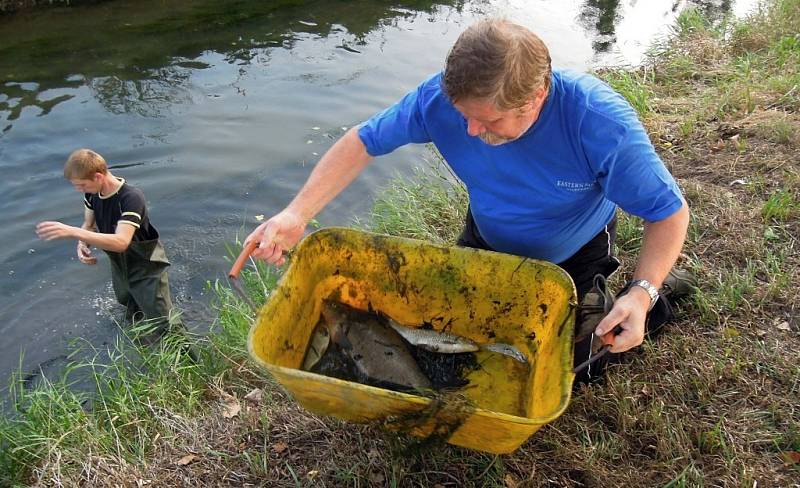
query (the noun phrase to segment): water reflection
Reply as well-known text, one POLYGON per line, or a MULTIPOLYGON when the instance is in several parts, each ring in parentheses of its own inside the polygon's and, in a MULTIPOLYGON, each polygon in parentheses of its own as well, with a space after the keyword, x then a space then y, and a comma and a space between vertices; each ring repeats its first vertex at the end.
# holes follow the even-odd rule
MULTIPOLYGON (((209 52, 221 53, 225 62, 238 65, 268 64, 271 49, 293 49, 296 43, 311 36, 341 38, 337 48, 356 54, 360 53, 368 35, 420 15, 428 15, 431 22, 447 22, 438 16, 445 5, 457 14, 468 4, 475 12, 492 2, 459 0, 377 2, 373 0, 338 1, 304 0, 219 2, 215 0, 199 1, 118 0, 101 6, 76 7, 66 10, 34 12, 0 19, 0 130, 7 133, 26 108, 37 108, 40 116, 49 113, 55 106, 72 98, 70 93, 48 98, 41 95, 48 90, 89 86, 92 95, 112 114, 129 113, 158 118, 172 105, 191 101, 185 86, 192 70, 207 67, 198 58, 209 52)), ((617 25, 638 0, 620 4, 620 0, 586 0, 581 7, 578 21, 591 35, 594 53, 608 52, 617 40, 617 25)), ((692 3, 712 18, 719 18, 731 11, 731 0, 698 0, 692 3)), ((683 0, 674 0, 672 9, 676 11, 683 0)))
POLYGON ((615 26, 618 21, 620 16, 618 12, 619 4, 619 0, 587 0, 584 4, 580 16, 581 22, 588 28, 594 28, 596 35, 592 43, 593 48, 595 52, 607 52, 611 46, 616 42, 615 30, 615 26))
POLYGON ((297 41, 310 37, 342 36, 339 48, 356 54, 369 33, 414 16, 428 14, 432 21, 438 8, 447 6, 459 12, 466 0, 376 2, 369 0, 328 2, 319 0, 245 1, 235 3, 208 0, 201 2, 179 1, 127 1, 119 0, 100 7, 75 7, 69 10, 42 11, 0 19, 0 127, 7 132, 27 107, 36 107, 44 115, 58 104, 70 99, 71 94, 43 100, 42 93, 51 89, 76 88, 85 83, 102 106, 112 114, 129 113, 158 118, 170 105, 190 102, 188 91, 184 89, 192 70, 205 67, 195 59, 211 51, 218 53, 230 64, 267 63, 271 48, 292 49, 297 41))
POLYGON ((151 70, 138 79, 124 79, 118 76, 111 76, 92 79, 87 83, 92 94, 107 111, 113 114, 133 113, 144 117, 157 118, 162 117, 171 104, 180 103, 187 103, 191 101, 189 93, 184 87, 191 75, 190 70, 176 66, 170 66, 151 70))
MULTIPOLYGON (((631 0, 626 4, 620 5, 620 0, 586 0, 583 4, 578 19, 579 23, 588 31, 592 33, 592 46, 595 53, 607 53, 617 41, 617 34, 618 26, 622 19, 633 10, 638 0, 631 0)), ((677 14, 683 7, 690 6, 697 8, 700 12, 713 21, 720 20, 731 13, 733 1, 729 0, 672 0, 670 10, 673 14, 677 14)), ((642 23, 639 27, 643 29, 653 28, 649 23, 642 23)), ((658 8, 658 5, 654 5, 649 8, 658 8)))
POLYGON ((732 12, 732 0, 695 0, 693 3, 705 16, 713 21, 718 21, 732 12))
MULTIPOLYGON (((25 108, 30 107, 34 107, 39 109, 37 115, 42 116, 47 115, 54 107, 60 103, 73 98, 73 95, 65 94, 48 99, 40 97, 44 91, 39 88, 39 84, 35 83, 25 83, 7 82, 4 86, 0 87, 0 113, 5 113, 5 120, 9 122, 18 119, 25 108)), ((7 132, 11 127, 11 123, 3 127, 3 132, 7 132)))

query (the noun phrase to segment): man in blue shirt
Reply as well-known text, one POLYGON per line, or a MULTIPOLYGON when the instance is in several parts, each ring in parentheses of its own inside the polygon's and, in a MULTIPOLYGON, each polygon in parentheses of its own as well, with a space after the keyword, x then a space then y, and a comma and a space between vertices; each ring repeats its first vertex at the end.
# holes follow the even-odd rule
POLYGON ((646 314, 657 301, 657 291, 678 257, 685 238, 689 217, 688 208, 675 182, 660 160, 634 110, 622 97, 594 76, 551 69, 549 51, 539 38, 529 30, 506 20, 488 19, 470 26, 459 38, 449 54, 444 72, 429 78, 393 106, 346 133, 322 158, 301 190, 288 207, 257 228, 246 240, 260 243, 253 256, 275 264, 284 263, 283 252, 299 242, 308 221, 354 179, 374 156, 385 154, 407 143, 433 143, 468 189, 471 207, 459 243, 558 263, 572 276, 581 297, 590 288, 595 273, 607 275, 616 268, 613 248, 616 207, 645 220, 642 248, 631 284, 595 330, 599 337, 619 326, 622 331, 612 339, 611 352, 623 352, 643 343, 646 314))

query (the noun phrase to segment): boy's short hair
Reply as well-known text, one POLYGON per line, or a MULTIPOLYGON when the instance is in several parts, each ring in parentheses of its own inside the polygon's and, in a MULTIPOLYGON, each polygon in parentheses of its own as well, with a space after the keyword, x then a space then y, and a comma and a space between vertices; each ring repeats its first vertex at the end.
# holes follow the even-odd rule
POLYGON ((96 173, 106 174, 108 170, 107 164, 104 158, 97 153, 89 149, 78 149, 71 153, 64 166, 64 177, 69 180, 76 179, 92 179, 96 173))

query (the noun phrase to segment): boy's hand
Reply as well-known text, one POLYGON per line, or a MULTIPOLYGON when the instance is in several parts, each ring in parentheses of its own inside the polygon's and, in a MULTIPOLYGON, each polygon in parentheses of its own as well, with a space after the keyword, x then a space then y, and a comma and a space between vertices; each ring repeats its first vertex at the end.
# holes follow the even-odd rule
POLYGON ((97 263, 97 258, 94 256, 92 256, 92 252, 90 247, 86 243, 82 241, 78 241, 77 248, 77 252, 78 258, 82 264, 93 265, 97 263))
POLYGON ((37 224, 36 231, 39 238, 46 241, 57 239, 72 238, 76 237, 74 232, 77 228, 55 221, 46 221, 37 224))

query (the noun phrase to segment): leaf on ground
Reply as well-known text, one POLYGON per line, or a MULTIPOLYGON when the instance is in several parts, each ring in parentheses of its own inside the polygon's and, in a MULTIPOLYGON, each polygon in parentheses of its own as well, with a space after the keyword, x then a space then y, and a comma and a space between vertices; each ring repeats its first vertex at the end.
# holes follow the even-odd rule
POLYGON ((796 451, 787 451, 780 454, 787 466, 797 465, 800 464, 800 452, 796 451))
POLYGON ((189 464, 194 461, 197 457, 196 456, 192 454, 188 454, 177 460, 175 464, 179 465, 180 466, 185 466, 189 464))
POLYGON ((241 406, 238 400, 234 396, 227 394, 223 394, 223 410, 221 415, 225 418, 229 419, 234 417, 238 415, 241 410, 241 406))
POLYGON ((318 470, 311 470, 306 474, 306 478, 311 481, 312 481, 318 476, 319 472, 318 470))
POLYGON ((517 487, 519 483, 515 477, 511 474, 509 472, 504 478, 505 486, 511 488, 515 488, 517 487))
POLYGON ((785 331, 789 331, 792 329, 787 321, 784 321, 775 326, 779 330, 785 331))
POLYGON ((255 404, 261 404, 263 400, 263 391, 259 388, 254 389, 246 395, 245 395, 244 399, 249 401, 255 404))
POLYGON ((276 443, 271 446, 272 451, 278 454, 280 454, 285 451, 288 447, 288 445, 281 441, 276 443))
POLYGON ((374 484, 376 485, 383 486, 385 482, 385 477, 383 473, 381 472, 372 472, 369 476, 369 480, 374 484))

